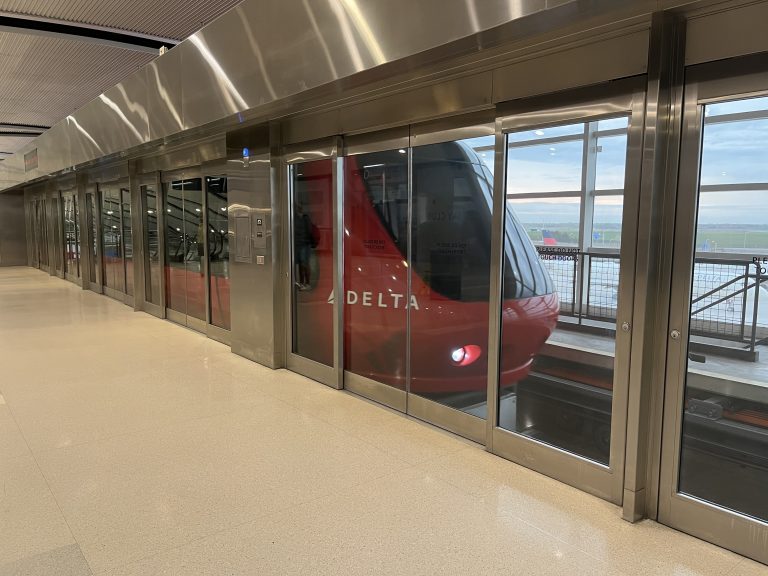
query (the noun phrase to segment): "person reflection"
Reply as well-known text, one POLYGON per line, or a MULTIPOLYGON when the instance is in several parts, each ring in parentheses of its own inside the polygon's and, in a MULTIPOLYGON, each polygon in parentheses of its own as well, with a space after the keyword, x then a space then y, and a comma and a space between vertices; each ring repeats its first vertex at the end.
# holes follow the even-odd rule
POLYGON ((296 285, 297 289, 303 291, 311 289, 310 274, 310 259, 312 250, 316 245, 314 233, 313 235, 314 226, 309 215, 304 212, 302 203, 296 202, 294 212, 294 237, 295 263, 297 268, 296 277, 296 285))

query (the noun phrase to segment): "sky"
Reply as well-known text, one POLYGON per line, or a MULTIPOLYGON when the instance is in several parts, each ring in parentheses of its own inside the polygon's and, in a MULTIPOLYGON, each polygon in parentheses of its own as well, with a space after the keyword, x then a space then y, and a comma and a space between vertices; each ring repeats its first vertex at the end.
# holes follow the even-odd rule
MULTIPOLYGON (((527 198, 523 195, 544 192, 579 190, 581 185, 582 140, 510 148, 508 158, 508 192, 522 195, 511 204, 523 224, 578 223, 579 201, 578 197, 550 199, 527 198)), ((768 111, 768 98, 755 98, 707 105, 701 159, 701 185, 768 183, 768 118, 723 122, 712 121, 725 114, 749 111, 768 111)), ((731 225, 768 228, 768 188, 764 191, 702 192, 700 196, 699 227, 731 225)), ((596 174, 596 189, 624 188, 626 135, 599 138, 596 174)), ((583 124, 528 131, 510 135, 510 142, 579 133, 583 124)), ((609 224, 619 224, 621 220, 621 197, 603 197, 594 221, 609 224)), ((623 118, 601 121, 600 129, 618 127, 623 118)))

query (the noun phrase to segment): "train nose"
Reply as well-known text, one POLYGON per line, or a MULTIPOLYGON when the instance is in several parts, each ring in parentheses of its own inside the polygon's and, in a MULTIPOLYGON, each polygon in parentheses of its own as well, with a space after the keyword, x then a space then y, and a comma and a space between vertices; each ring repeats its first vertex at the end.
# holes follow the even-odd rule
POLYGON ((479 345, 470 344, 451 350, 451 361, 458 366, 467 366, 475 362, 482 354, 482 349, 479 345))

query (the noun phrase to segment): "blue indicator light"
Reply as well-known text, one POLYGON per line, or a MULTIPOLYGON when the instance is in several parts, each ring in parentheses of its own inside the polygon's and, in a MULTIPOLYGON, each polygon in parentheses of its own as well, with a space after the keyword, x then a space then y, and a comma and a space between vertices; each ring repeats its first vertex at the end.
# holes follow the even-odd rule
POLYGON ((243 156, 243 158, 249 158, 250 154, 249 148, 245 147, 247 148, 243 148, 242 154, 243 156))

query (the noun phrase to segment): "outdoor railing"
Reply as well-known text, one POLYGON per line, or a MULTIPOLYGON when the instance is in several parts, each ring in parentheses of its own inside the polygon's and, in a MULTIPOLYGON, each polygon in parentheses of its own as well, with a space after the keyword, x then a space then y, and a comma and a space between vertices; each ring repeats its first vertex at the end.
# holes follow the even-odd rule
MULTIPOLYGON (((768 280, 768 274, 758 265, 743 259, 725 259, 721 257, 696 257, 693 276, 690 332, 697 336, 740 343, 752 353, 761 339, 768 338, 768 318, 761 318, 759 305, 762 283, 768 280)), ((555 246, 538 246, 539 254, 552 279, 559 297, 561 315, 575 319, 580 325, 585 320, 615 322, 618 297, 620 258, 618 253, 586 253, 574 248, 555 246)))

